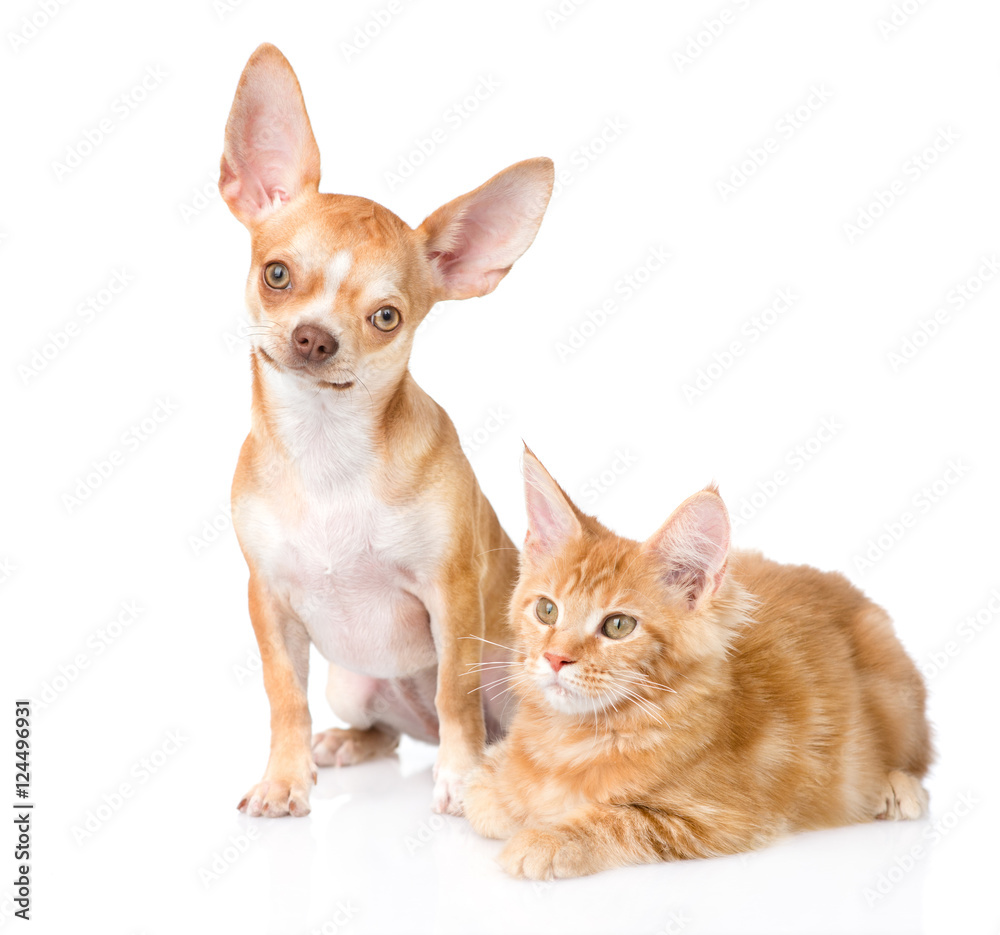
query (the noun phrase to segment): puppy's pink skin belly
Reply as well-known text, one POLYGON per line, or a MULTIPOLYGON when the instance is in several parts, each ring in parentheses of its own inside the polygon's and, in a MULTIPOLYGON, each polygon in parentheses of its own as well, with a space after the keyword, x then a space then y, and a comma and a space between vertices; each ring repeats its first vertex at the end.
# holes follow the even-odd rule
POLYGON ((356 710, 373 725, 409 735, 426 743, 439 743, 438 720, 435 705, 437 667, 433 666, 413 676, 393 679, 378 679, 352 673, 341 673, 336 689, 342 703, 349 709, 356 710))
POLYGON ((436 665, 436 655, 427 612, 421 602, 411 594, 388 585, 372 588, 341 586, 331 583, 289 593, 289 601, 294 612, 303 622, 313 643, 328 661, 374 679, 393 679, 412 676, 436 665))

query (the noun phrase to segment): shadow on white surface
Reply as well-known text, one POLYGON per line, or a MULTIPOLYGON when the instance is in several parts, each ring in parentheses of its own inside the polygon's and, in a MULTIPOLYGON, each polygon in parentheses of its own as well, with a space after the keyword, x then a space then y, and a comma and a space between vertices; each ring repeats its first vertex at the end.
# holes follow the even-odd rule
MULTIPOLYGON (((144 920, 142 932, 208 931, 295 935, 299 933, 446 933, 460 935, 524 933, 643 933, 669 935, 680 933, 897 933, 920 933, 921 893, 927 860, 912 860, 904 872, 892 869, 927 837, 930 822, 884 823, 799 835, 762 852, 728 858, 628 868, 576 880, 539 883, 509 879, 494 861, 503 845, 477 837, 464 819, 434 815, 430 810, 434 748, 404 740, 398 757, 341 770, 322 769, 307 819, 250 819, 235 811, 236 794, 203 798, 197 811, 164 811, 153 796, 131 800, 108 840, 91 843, 77 883, 96 887, 122 873, 141 882, 136 865, 169 867, 115 896, 114 920, 144 920), (186 847, 190 856, 166 861, 163 853, 178 855, 186 847), (150 915, 151 899, 161 908, 150 915)), ((185 768, 172 779, 193 779, 194 759, 185 768)), ((73 911, 68 905, 65 923, 72 926, 73 911)))

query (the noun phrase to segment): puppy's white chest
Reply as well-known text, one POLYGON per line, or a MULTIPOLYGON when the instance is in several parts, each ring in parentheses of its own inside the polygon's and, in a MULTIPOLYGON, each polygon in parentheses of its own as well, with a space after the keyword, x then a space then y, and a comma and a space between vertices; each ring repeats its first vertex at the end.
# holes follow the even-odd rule
POLYGON ((440 549, 433 520, 425 506, 384 504, 375 491, 374 457, 364 438, 364 425, 318 397, 292 398, 284 401, 280 431, 293 458, 291 471, 283 470, 274 489, 262 489, 240 512, 240 535, 273 592, 305 626, 312 641, 329 661, 362 674, 383 678, 405 677, 437 663, 427 611, 416 593, 431 577, 440 549))
POLYGON ((436 656, 426 609, 414 592, 424 576, 434 545, 428 541, 428 527, 414 511, 397 510, 380 503, 364 486, 355 484, 320 497, 313 494, 300 521, 283 524, 276 540, 283 544, 270 555, 275 587, 283 592, 289 606, 306 627, 313 642, 328 660, 359 673, 386 679, 409 675, 435 665, 436 656))
POLYGON ((276 598, 305 626, 312 641, 328 660, 360 674, 381 678, 405 677, 437 664, 427 609, 417 595, 432 577, 444 540, 431 508, 417 503, 387 504, 377 494, 378 465, 371 439, 370 416, 363 402, 303 387, 294 377, 274 373, 269 379, 277 432, 287 456, 258 467, 259 486, 254 497, 239 510, 239 535, 276 598))

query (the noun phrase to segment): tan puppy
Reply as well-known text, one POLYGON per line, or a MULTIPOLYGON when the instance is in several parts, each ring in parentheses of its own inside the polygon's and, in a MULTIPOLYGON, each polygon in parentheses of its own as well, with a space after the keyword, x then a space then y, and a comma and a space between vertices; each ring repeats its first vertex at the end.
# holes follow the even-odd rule
POLYGON ((501 732, 499 705, 475 692, 476 678, 463 678, 496 643, 505 643, 505 613, 518 555, 481 492, 448 415, 414 383, 407 366, 415 329, 435 302, 490 293, 535 237, 552 190, 553 168, 548 158, 522 161, 436 211, 414 230, 373 200, 318 192, 320 158, 295 73, 276 47, 261 45, 243 71, 227 125, 220 181, 221 196, 252 235, 252 260, 245 294, 252 326, 253 424, 241 452, 232 490, 233 522, 250 571, 249 608, 261 655, 271 714, 271 750, 264 776, 238 805, 250 815, 305 815, 317 765, 350 765, 393 750, 401 733, 441 744, 435 770, 434 808, 460 815, 463 778, 479 762, 487 731, 501 732), (327 696, 336 715, 352 727, 312 735, 306 690, 310 642, 331 662, 327 696))

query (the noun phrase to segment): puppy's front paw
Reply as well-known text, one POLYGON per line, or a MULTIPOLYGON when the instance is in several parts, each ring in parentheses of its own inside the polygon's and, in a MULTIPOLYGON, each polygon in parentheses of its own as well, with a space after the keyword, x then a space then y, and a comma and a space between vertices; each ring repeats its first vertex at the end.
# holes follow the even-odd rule
POLYGON ((576 877, 594 872, 594 868, 590 866, 585 848, 581 839, 564 831, 553 829, 525 829, 514 835, 501 853, 499 861, 504 870, 514 877, 536 880, 547 880, 576 877))
POLYGON ((434 811, 440 814, 449 814, 455 816, 464 816, 465 773, 457 771, 444 767, 436 767, 434 772, 435 782, 433 797, 433 803, 434 811))
POLYGON ((316 782, 316 772, 310 761, 308 769, 288 772, 269 768, 261 782, 252 787, 239 803, 238 809, 251 817, 282 817, 287 816, 302 817, 310 813, 309 797, 311 785, 316 782))

